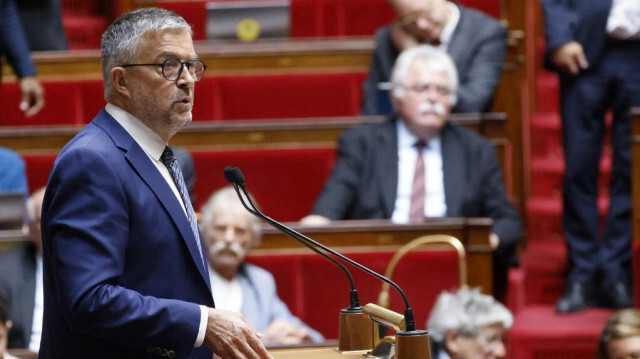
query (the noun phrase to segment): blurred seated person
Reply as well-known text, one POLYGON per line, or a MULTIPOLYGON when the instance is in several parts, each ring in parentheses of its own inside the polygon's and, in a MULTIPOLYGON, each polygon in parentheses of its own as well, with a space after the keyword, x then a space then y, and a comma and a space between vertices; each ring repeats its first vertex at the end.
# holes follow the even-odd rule
POLYGON ((247 253, 259 244, 261 237, 261 222, 243 207, 233 187, 225 187, 212 195, 201 211, 200 227, 205 245, 214 300, 217 308, 241 313, 254 328, 263 334, 265 345, 289 345, 310 342, 322 342, 324 339, 321 334, 310 328, 299 319, 291 314, 285 303, 278 297, 274 278, 269 272, 257 266, 244 262, 247 253))
POLYGON ((379 84, 390 81, 393 64, 401 51, 423 44, 431 44, 450 54, 458 70, 459 76, 458 100, 453 108, 453 112, 486 112, 490 108, 496 87, 501 77, 507 44, 507 30, 494 19, 477 10, 469 9, 457 3, 445 0, 388 0, 396 19, 394 23, 378 29, 375 36, 376 46, 374 50, 369 74, 364 86, 362 115, 382 115, 392 113, 388 93, 379 89, 379 84))
POLYGON ((11 149, 0 147, 0 168, 2 169, 0 172, 0 193, 24 193, 25 197, 28 195, 28 187, 26 175, 26 169, 24 160, 15 152, 11 149))
POLYGON ((429 317, 427 326, 431 341, 432 359, 485 359, 504 358, 507 352, 502 338, 513 323, 513 317, 509 310, 491 296, 480 293, 479 288, 469 288, 465 286, 453 293, 445 292, 440 294, 429 317))
POLYGON ((62 0, 20 0, 16 3, 23 28, 31 51, 63 51, 67 50, 67 41, 62 21, 62 0))
POLYGON ((610 316, 605 325, 599 338, 596 359, 617 359, 640 358, 640 310, 633 308, 619 310, 610 316))
POLYGON ((10 332, 11 326, 12 328, 12 323, 9 319, 9 306, 8 301, 0 292, 0 359, 19 359, 12 355, 7 352, 7 338, 10 332))
POLYGON ((348 130, 339 137, 337 159, 331 175, 319 196, 310 215, 300 221, 306 225, 326 225, 332 220, 363 219, 391 219, 395 224, 422 220, 426 217, 490 217, 494 221, 489 240, 493 251, 495 296, 501 300, 506 286, 508 266, 517 264, 515 246, 521 232, 521 223, 516 209, 507 198, 500 168, 493 145, 487 139, 468 129, 448 122, 449 114, 457 99, 458 79, 455 66, 449 55, 429 45, 422 45, 405 51, 399 56, 392 73, 392 100, 396 114, 381 123, 367 124, 348 130))
POLYGON ((8 338, 8 348, 27 348, 35 353, 39 351, 42 327, 43 307, 42 246, 40 223, 40 216, 45 190, 43 186, 34 192, 27 201, 27 210, 29 222, 29 235, 32 242, 16 248, 0 255, 0 295, 4 295, 11 302, 11 312, 10 316, 13 320, 13 329, 8 338))

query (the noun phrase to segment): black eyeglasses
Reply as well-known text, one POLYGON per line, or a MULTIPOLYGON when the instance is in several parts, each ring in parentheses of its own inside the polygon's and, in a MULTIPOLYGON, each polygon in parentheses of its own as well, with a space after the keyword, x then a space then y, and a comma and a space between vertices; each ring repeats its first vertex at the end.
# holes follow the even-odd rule
POLYGON ((169 58, 162 63, 150 64, 130 64, 120 65, 120 67, 147 66, 158 66, 162 67, 162 73, 165 79, 169 81, 176 81, 181 75, 185 65, 190 74, 194 78, 196 82, 200 81, 204 75, 206 65, 201 60, 195 60, 184 62, 175 58, 169 58))

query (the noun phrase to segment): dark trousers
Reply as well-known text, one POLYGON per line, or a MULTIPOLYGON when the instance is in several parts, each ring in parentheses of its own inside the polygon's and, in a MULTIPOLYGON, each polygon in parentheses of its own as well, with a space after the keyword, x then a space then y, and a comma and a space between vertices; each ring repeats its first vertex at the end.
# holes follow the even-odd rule
POLYGON ((563 227, 569 254, 569 281, 593 282, 599 271, 605 284, 618 279, 630 284, 631 240, 632 235, 630 167, 631 159, 630 134, 630 107, 640 106, 640 41, 626 42, 609 41, 600 62, 592 65, 588 70, 577 76, 561 75, 561 110, 566 169, 563 186, 563 227), (611 132, 613 151, 612 176, 609 188, 610 204, 604 228, 600 229, 597 206, 598 190, 597 183, 603 140, 606 131, 605 112, 612 110, 613 117, 611 132))

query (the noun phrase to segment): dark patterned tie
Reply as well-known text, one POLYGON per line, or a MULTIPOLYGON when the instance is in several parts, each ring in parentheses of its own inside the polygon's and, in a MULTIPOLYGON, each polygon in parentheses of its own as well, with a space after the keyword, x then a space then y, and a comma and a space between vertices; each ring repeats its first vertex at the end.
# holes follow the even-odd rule
POLYGON ((171 175, 185 206, 187 217, 189 221, 196 240, 197 246, 202 260, 204 261, 200 240, 200 236, 196 217, 188 193, 176 156, 173 153, 169 146, 166 146, 164 152, 162 153, 161 160, 169 171, 171 175))
POLYGON ((409 214, 409 220, 420 220, 424 218, 425 186, 425 165, 423 157, 423 150, 426 145, 425 141, 419 140, 414 146, 418 153, 418 157, 416 163, 412 188, 410 209, 409 214))

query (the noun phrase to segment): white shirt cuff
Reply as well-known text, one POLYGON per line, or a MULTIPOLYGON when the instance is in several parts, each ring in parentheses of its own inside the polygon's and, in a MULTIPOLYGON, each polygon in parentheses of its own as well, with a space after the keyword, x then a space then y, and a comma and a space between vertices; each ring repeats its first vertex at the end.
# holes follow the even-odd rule
POLYGON ((206 306, 200 305, 201 314, 201 318, 199 328, 198 335, 195 342, 194 347, 199 347, 203 344, 206 332, 208 320, 208 309, 206 306))

